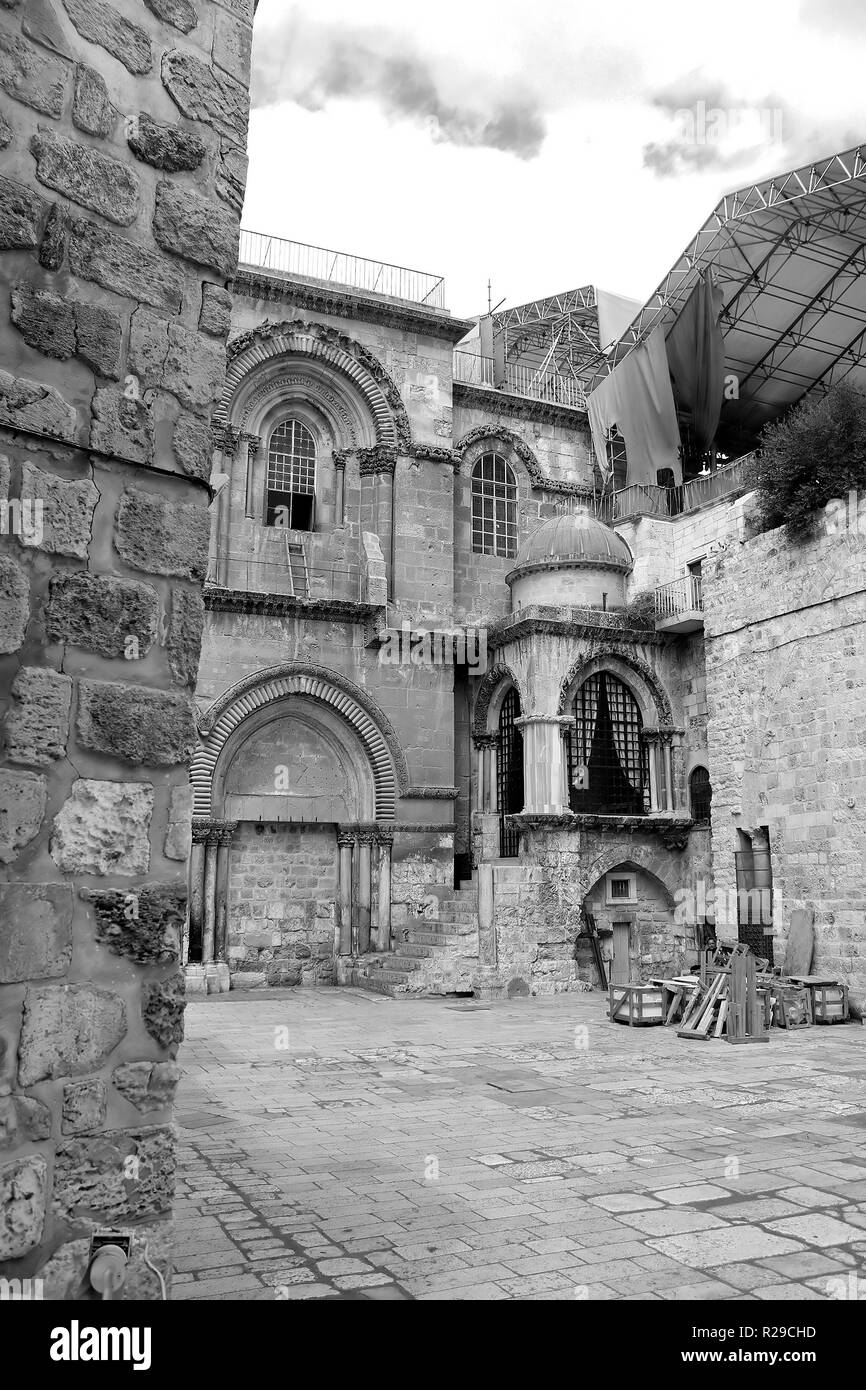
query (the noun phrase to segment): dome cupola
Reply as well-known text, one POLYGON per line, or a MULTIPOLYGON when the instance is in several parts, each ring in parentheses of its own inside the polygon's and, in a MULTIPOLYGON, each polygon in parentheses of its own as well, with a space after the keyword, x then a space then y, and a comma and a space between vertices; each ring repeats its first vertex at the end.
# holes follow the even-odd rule
POLYGON ((512 591, 513 610, 531 605, 617 607, 625 604, 625 580, 633 565, 632 554, 626 542, 611 528, 594 516, 584 507, 572 513, 551 517, 535 529, 520 546, 512 569, 505 579, 512 591))

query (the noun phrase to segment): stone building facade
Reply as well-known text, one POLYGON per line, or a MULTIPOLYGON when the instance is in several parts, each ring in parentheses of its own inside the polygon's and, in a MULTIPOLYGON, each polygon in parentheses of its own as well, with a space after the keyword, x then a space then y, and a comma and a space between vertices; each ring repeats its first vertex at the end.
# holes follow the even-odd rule
POLYGON ((252 0, 4 0, 0 12, 0 505, 0 1268, 5 1276, 42 1278, 46 1297, 85 1297, 90 1235, 100 1227, 135 1229, 124 1297, 160 1297, 155 1269, 169 1273, 174 1144, 171 1118, 185 1003, 180 941, 186 912, 190 812, 187 767, 197 739, 193 696, 203 621, 202 589, 207 566, 211 412, 221 392, 245 173, 252 0))

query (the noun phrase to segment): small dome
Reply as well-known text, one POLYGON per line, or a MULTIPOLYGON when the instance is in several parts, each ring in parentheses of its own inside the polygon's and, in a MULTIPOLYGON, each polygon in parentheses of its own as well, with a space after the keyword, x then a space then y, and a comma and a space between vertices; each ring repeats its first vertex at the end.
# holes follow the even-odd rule
POLYGON ((518 550, 513 570, 507 577, 507 583, 522 574, 536 570, 561 568, 586 567, 608 569, 624 574, 632 569, 633 559, 628 545, 614 530, 584 509, 571 514, 556 515, 544 522, 529 535, 518 550))

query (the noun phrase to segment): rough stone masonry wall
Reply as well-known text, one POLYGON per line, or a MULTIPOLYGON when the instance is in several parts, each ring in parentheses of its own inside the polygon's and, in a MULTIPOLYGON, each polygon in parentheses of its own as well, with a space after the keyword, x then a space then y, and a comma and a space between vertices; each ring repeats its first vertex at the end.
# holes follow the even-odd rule
MULTIPOLYGON (((727 904, 736 889, 734 867, 738 828, 748 834, 769 827, 775 900, 774 927, 776 962, 781 963, 793 909, 811 906, 816 914, 814 970, 836 974, 849 984, 853 1001, 862 1009, 866 1003, 866 816, 866 500, 851 528, 793 546, 779 529, 729 547, 711 563, 705 590, 705 628, 714 879, 718 903, 727 904)), ((717 912, 717 932, 722 939, 737 939, 736 914, 720 926, 717 912)))
POLYGON ((338 893, 337 843, 334 829, 280 825, 242 824, 234 834, 229 863, 228 954, 237 987, 237 971, 257 976, 244 982, 282 985, 335 983, 335 927, 338 893))
POLYGON ((125 1297, 159 1297, 158 1283, 141 1258, 167 1270, 174 1168, 171 1110, 183 1024, 183 986, 177 958, 185 907, 186 767, 195 739, 193 691, 202 623, 201 589, 207 552, 210 409, 220 391, 245 168, 252 0, 1 0, 0 31, 0 491, 11 504, 0 513, 0 1266, 5 1276, 42 1276, 47 1297, 78 1297, 93 1228, 134 1227, 138 1235, 125 1297))

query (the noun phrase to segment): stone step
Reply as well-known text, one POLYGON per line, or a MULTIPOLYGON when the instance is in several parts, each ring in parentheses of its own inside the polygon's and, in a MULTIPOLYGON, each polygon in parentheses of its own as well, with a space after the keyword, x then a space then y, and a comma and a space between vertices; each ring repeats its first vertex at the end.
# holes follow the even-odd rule
POLYGON ((414 971, 420 969, 424 961, 404 951, 400 951, 393 954, 391 958, 391 965, 380 967, 383 969, 395 969, 401 971, 414 971))
POLYGON ((409 943, 444 948, 455 945, 462 939, 460 934, 455 931, 444 933, 439 933, 428 931, 419 931, 411 930, 409 936, 409 943))
POLYGON ((424 945, 419 945, 409 942, 398 941, 395 945, 395 954, 420 958, 426 958, 434 955, 431 947, 424 945))
POLYGON ((368 977, 360 976, 357 972, 353 972, 352 981, 354 987, 371 992, 376 992, 393 998, 396 992, 393 984, 379 977, 368 977))

